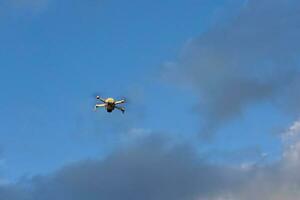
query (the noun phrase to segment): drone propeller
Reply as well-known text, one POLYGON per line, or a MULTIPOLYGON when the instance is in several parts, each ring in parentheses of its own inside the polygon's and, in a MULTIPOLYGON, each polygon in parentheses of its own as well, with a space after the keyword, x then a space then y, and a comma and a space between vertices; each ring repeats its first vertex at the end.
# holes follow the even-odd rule
POLYGON ((100 99, 98 98, 102 97, 102 94, 100 93, 94 93, 90 96, 93 98, 100 99))
POLYGON ((101 95, 98 94, 100 93, 94 93, 92 96, 92 98, 96 98, 97 102, 98 101, 104 102, 104 100, 101 95))

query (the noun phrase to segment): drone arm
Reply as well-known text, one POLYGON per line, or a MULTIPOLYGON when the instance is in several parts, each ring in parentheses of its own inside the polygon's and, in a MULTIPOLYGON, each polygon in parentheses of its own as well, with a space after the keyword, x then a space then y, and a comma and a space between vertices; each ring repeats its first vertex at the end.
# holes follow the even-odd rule
POLYGON ((103 103, 107 103, 104 101, 106 100, 100 97, 101 96, 96 96, 96 100, 97 99, 103 102, 103 103))
POLYGON ((123 107, 114 106, 116 107, 115 108, 121 111, 122 111, 123 114, 125 112, 125 108, 123 107))
POLYGON ((105 103, 105 99, 99 97, 98 99, 104 103, 105 103))
POLYGON ((105 104, 96 104, 95 106, 95 110, 100 107, 105 107, 107 105, 105 104))
POLYGON ((105 104, 96 104, 96 107, 105 107, 107 105, 105 104))
POLYGON ((125 100, 120 100, 115 102, 116 105, 119 104, 125 103, 125 100))

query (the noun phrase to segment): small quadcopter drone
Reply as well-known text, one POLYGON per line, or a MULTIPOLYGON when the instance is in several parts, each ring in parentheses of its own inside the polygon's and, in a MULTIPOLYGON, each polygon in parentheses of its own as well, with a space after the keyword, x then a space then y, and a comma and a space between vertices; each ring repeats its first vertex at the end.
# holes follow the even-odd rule
POLYGON ((114 109, 118 109, 118 110, 122 111, 123 115, 125 111, 125 109, 126 108, 122 107, 117 106, 117 105, 125 103, 125 102, 124 98, 123 100, 116 101, 115 99, 111 98, 104 99, 99 96, 95 96, 97 97, 95 98, 103 103, 96 103, 95 107, 95 111, 98 109, 96 108, 104 107, 107 111, 107 112, 111 113, 114 109))

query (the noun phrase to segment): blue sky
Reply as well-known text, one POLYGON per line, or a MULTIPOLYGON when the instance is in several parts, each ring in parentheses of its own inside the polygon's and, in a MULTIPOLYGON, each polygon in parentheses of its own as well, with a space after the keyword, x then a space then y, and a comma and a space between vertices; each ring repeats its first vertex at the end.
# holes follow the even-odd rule
MULTIPOLYGON (((0 181, 16 182, 22 177, 50 174, 66 165, 79 161, 90 159, 104 159, 117 149, 135 140, 138 134, 145 135, 163 133, 179 143, 186 142, 195 147, 201 155, 209 157, 209 162, 230 165, 259 161, 262 155, 268 155, 267 159, 271 164, 281 159, 283 147, 280 134, 298 118, 295 100, 296 82, 287 83, 286 79, 291 79, 289 68, 293 72, 299 70, 297 59, 286 62, 291 57, 271 49, 270 44, 274 44, 274 49, 293 50, 297 56, 299 46, 289 41, 298 37, 292 34, 293 20, 288 21, 290 16, 285 17, 286 11, 282 10, 282 25, 291 39, 286 41, 286 35, 274 33, 271 38, 266 36, 273 31, 273 19, 266 17, 256 26, 247 16, 259 17, 263 9, 277 5, 265 0, 256 7, 258 1, 205 0, 139 1, 94 0, 87 2, 78 0, 61 2, 56 0, 5 0, 0 5, 0 45, 0 87, 1 91, 0 106, 0 181), (93 113, 94 94, 99 94, 105 97, 127 97, 129 101, 125 116, 117 112, 110 114, 101 111, 93 113), (269 26, 261 31, 265 19, 269 26), (252 34, 257 34, 255 42, 251 42, 252 34), (286 70, 282 68, 282 64, 287 64, 286 70), (232 42, 230 38, 236 38, 236 42, 232 42), (207 130, 209 135, 202 134, 207 130)), ((287 10, 294 1, 289 1, 286 6, 287 10)))
POLYGON ((175 59, 187 41, 191 38, 206 30, 211 24, 214 12, 224 5, 223 1, 210 2, 196 1, 185 1, 145 2, 135 1, 130 3, 117 1, 110 1, 83 3, 79 1, 74 3, 66 2, 49 1, 45 7, 38 4, 16 7, 10 6, 3 12, 1 20, 1 88, 4 93, 1 99, 2 109, 1 143, 4 162, 3 176, 10 179, 25 175, 32 175, 53 170, 69 161, 98 156, 106 153, 106 148, 115 143, 118 138, 114 138, 106 144, 102 143, 101 133, 95 133, 94 126, 98 126, 105 131, 114 129, 109 127, 119 126, 118 122, 132 124, 132 128, 143 128, 157 131, 170 129, 179 133, 187 130, 196 131, 197 125, 196 114, 190 112, 196 99, 192 93, 178 90, 160 81, 158 77, 161 65, 169 59, 175 59), (128 115, 133 117, 123 116, 116 123, 114 117, 92 113, 93 95, 98 93, 109 96, 123 96, 130 95, 144 102, 140 103, 130 99, 133 109, 128 111, 128 115), (139 119, 138 115, 146 115, 143 119, 139 119), (134 103, 138 103, 138 107, 134 110, 134 103), (178 123, 178 127, 173 127, 174 122, 178 123), (110 118, 103 123, 102 118, 110 118))

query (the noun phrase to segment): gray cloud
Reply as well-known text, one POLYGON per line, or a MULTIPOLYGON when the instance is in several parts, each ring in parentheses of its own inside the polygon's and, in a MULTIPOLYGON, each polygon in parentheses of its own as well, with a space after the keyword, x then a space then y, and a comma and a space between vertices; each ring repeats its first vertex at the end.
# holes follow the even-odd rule
POLYGON ((52 174, 44 176, 36 176, 29 180, 24 180, 16 184, 0 185, 0 199, 11 200, 50 200, 55 199, 59 200, 108 199, 112 200, 123 199, 138 200, 142 199, 149 200, 238 200, 258 199, 271 200, 291 200, 298 199, 300 195, 300 175, 298 171, 300 164, 300 144, 299 140, 300 130, 297 121, 285 135, 288 137, 283 155, 281 160, 268 165, 258 165, 245 168, 244 166, 229 166, 222 164, 213 164, 200 156, 191 144, 179 144, 170 138, 153 135, 138 139, 135 143, 121 148, 103 160, 86 160, 66 166, 52 174))
POLYGON ((205 127, 203 131, 204 134, 209 134, 225 122, 241 114, 245 108, 254 103, 260 102, 277 98, 283 104, 290 104, 291 100, 297 98, 298 81, 296 81, 299 75, 300 33, 300 28, 299 24, 300 16, 300 3, 295 0, 250 0, 242 9, 239 15, 230 22, 226 23, 227 26, 215 27, 188 43, 178 61, 168 63, 165 67, 164 78, 180 84, 186 84, 191 86, 197 91, 201 98, 201 102, 199 106, 204 114, 205 127))
POLYGON ((230 169, 223 169, 203 163, 196 156, 195 152, 187 146, 173 146, 164 139, 159 137, 149 137, 138 144, 119 151, 102 161, 87 161, 64 168, 51 177, 41 178, 33 182, 37 185, 34 195, 36 199, 87 199, 131 199, 159 200, 170 199, 178 200, 189 199, 195 199, 199 194, 207 196, 214 193, 226 185, 233 185, 225 178, 230 169))
POLYGON ((4 192, 0 193, 0 199, 4 194, 7 200, 15 199, 17 200, 26 198, 43 200, 58 199, 70 200, 97 199, 127 199, 164 200, 168 199, 177 200, 186 200, 196 199, 200 196, 207 197, 220 192, 233 186, 238 186, 240 182, 238 172, 228 167, 213 166, 201 160, 197 155, 194 150, 187 145, 174 145, 165 138, 154 136, 150 136, 141 140, 134 145, 125 147, 116 152, 103 160, 90 160, 84 161, 67 166, 51 175, 35 177, 27 183, 23 190, 18 190, 19 186, 15 187, 11 186, 3 188, 4 192), (27 193, 23 193, 27 187, 27 193))

